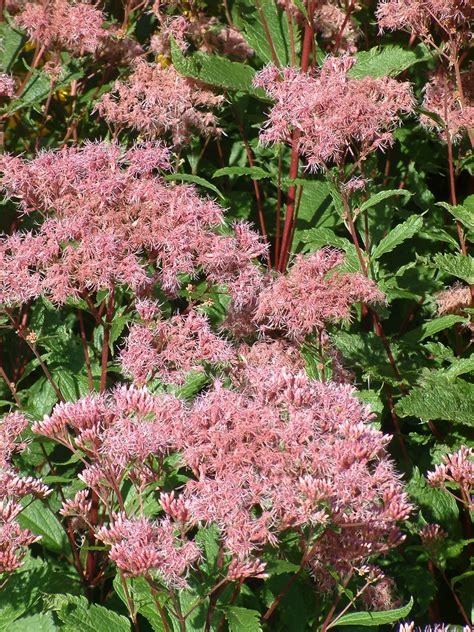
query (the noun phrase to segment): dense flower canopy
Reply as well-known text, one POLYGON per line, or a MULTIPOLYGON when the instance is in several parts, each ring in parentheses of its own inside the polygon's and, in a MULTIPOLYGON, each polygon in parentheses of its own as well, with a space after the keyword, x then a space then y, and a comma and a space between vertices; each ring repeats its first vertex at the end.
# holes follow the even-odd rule
POLYGON ((389 146, 393 141, 392 132, 399 123, 400 114, 412 112, 414 104, 410 86, 407 82, 399 82, 388 77, 353 79, 348 74, 356 59, 345 55, 338 58, 329 56, 324 62, 320 70, 315 73, 306 73, 293 68, 278 69, 270 65, 257 74, 254 81, 255 85, 264 88, 275 102, 261 133, 260 140, 264 143, 290 142, 293 130, 298 133, 298 146, 310 169, 319 169, 332 161, 342 162, 346 155, 361 153, 365 157, 372 150, 389 146))

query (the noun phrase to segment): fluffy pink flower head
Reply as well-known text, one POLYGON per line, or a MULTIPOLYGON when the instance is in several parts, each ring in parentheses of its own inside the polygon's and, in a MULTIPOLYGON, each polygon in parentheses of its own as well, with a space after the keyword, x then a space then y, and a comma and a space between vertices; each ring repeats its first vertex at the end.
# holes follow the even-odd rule
POLYGON ((424 99, 422 104, 423 108, 439 117, 441 123, 425 114, 420 115, 420 121, 423 126, 436 130, 442 139, 446 141, 446 130, 453 141, 460 140, 463 132, 474 129, 474 102, 470 96, 474 97, 474 86, 464 85, 465 101, 463 106, 454 83, 442 71, 438 71, 424 87, 424 99))
POLYGON ((469 29, 469 23, 474 14, 474 10, 470 0, 381 0, 378 5, 376 13, 378 22, 381 29, 391 31, 405 29, 424 37, 428 32, 432 24, 437 25, 452 35, 458 29, 469 29))
POLYGON ((21 476, 15 469, 12 463, 12 458, 14 453, 25 449, 26 443, 18 441, 18 436, 28 427, 28 422, 22 413, 14 412, 6 415, 0 421, 0 573, 6 573, 13 572, 22 565, 28 546, 40 540, 41 536, 34 535, 27 529, 22 529, 16 520, 18 516, 24 509, 24 504, 19 503, 24 497, 31 496, 35 498, 45 498, 53 491, 39 479, 28 476, 21 476))
POLYGON ((466 308, 470 306, 471 302, 471 292, 469 286, 465 286, 459 283, 454 285, 448 289, 441 292, 437 295, 436 300, 439 315, 452 314, 462 314, 466 308))
POLYGON ((153 396, 144 388, 121 386, 106 396, 89 396, 75 402, 61 403, 56 405, 51 414, 33 425, 32 431, 55 440, 72 450, 78 448, 85 454, 89 464, 82 472, 81 479, 96 491, 102 493, 110 487, 116 485, 127 475, 131 480, 146 482, 155 475, 149 459, 163 459, 175 445, 173 428, 179 421, 182 411, 182 403, 169 395, 153 396))
POLYGON ((97 534, 98 539, 111 547, 109 554, 110 559, 129 576, 156 576, 169 586, 176 588, 186 588, 186 582, 183 576, 187 570, 200 557, 200 551, 194 543, 175 534, 173 524, 167 519, 157 522, 153 522, 144 518, 138 519, 129 519, 121 515, 116 515, 108 527, 102 527, 97 534))
POLYGON ((164 17, 158 10, 157 15, 161 21, 161 27, 159 33, 153 36, 151 40, 151 50, 157 54, 170 57, 171 48, 170 43, 171 36, 182 51, 186 51, 191 44, 197 49, 210 53, 216 52, 240 59, 245 59, 253 55, 253 51, 249 46, 240 32, 235 27, 222 26, 214 16, 210 18, 203 13, 192 15, 188 18, 183 15, 164 17))
POLYGON ((112 92, 104 95, 96 105, 96 110, 106 121, 120 129, 126 127, 135 129, 148 137, 171 137, 174 145, 181 145, 189 141, 192 134, 196 132, 206 135, 218 133, 217 120, 211 110, 222 102, 223 97, 215 94, 193 80, 180 76, 172 66, 164 67, 139 59, 134 62, 133 71, 126 81, 118 81, 112 92))
POLYGON ((267 144, 291 141, 293 131, 298 133, 298 149, 306 159, 308 168, 313 170, 323 168, 332 161, 340 163, 349 155, 359 155, 363 157, 375 149, 385 147, 393 142, 393 131, 400 121, 400 115, 412 111, 414 102, 409 84, 386 77, 376 79, 369 77, 354 80, 347 74, 356 59, 345 56, 337 58, 329 55, 319 71, 312 73, 304 73, 291 67, 279 70, 269 65, 256 75, 254 84, 265 89, 275 102, 260 135, 261 142, 267 144))
POLYGON ((468 490, 474 486, 474 449, 462 446, 458 452, 444 456, 442 464, 436 466, 434 471, 428 473, 428 480, 432 486, 437 486, 444 487, 446 482, 452 482, 468 490))
POLYGON ((10 98, 14 96, 15 92, 15 83, 13 78, 9 75, 2 73, 0 76, 0 97, 6 97, 10 98))
POLYGON ((187 315, 176 315, 169 319, 159 319, 154 322, 150 321, 147 325, 133 325, 127 339, 126 346, 121 355, 121 361, 125 372, 132 376, 134 380, 141 383, 146 381, 147 377, 158 375, 167 382, 181 382, 188 371, 195 370, 202 370, 203 364, 228 362, 233 356, 230 346, 226 341, 212 332, 206 316, 191 310, 187 315))
POLYGON ((324 329, 327 323, 350 318, 350 307, 354 302, 363 301, 367 303, 382 302, 385 297, 377 288, 374 282, 358 273, 346 273, 336 270, 344 261, 343 255, 338 251, 327 248, 314 253, 307 258, 298 254, 292 266, 287 274, 278 276, 272 284, 259 294, 255 320, 262 330, 279 329, 292 338, 301 339, 313 332, 324 329))
POLYGON ((159 282, 166 293, 173 294, 179 287, 179 274, 195 275, 202 270, 213 283, 234 284, 236 294, 248 288, 242 279, 259 273, 252 260, 265 250, 257 234, 244 224, 236 224, 233 235, 219 235, 216 230, 223 222, 223 211, 214 201, 199 196, 193 186, 167 184, 158 171, 170 168, 168 149, 159 143, 137 145, 123 154, 117 144, 93 143, 80 147, 42 153, 31 161, 6 155, 0 157, 3 190, 18 201, 24 213, 38 213, 44 221, 32 232, 18 232, 0 238, 0 302, 13 304, 25 302, 43 293, 56 303, 119 284, 128 284, 137 294, 146 293, 152 284, 159 282))
POLYGON ((19 436, 28 426, 28 422, 25 416, 18 412, 14 412, 8 414, 1 419, 0 420, 0 467, 8 467, 13 453, 20 451, 26 447, 25 442, 18 442, 17 440, 19 436))
POLYGON ((370 427, 371 413, 353 396, 351 388, 330 383, 323 384, 311 380, 303 373, 293 373, 286 368, 262 368, 258 371, 243 373, 238 392, 225 389, 218 383, 194 402, 189 415, 184 416, 179 442, 183 445, 183 462, 195 473, 196 480, 187 482, 183 493, 189 513, 194 520, 217 524, 221 528, 226 548, 240 559, 245 559, 266 544, 276 545, 279 535, 289 529, 312 525, 324 534, 316 556, 321 563, 333 563, 340 568, 354 560, 395 545, 400 536, 397 523, 409 514, 410 508, 384 449, 389 438, 370 427), (325 528, 335 522, 337 529, 325 528))
POLYGON ((66 0, 46 0, 46 2, 27 2, 22 11, 15 16, 14 20, 17 25, 26 30, 31 40, 47 48, 53 47, 64 48, 77 55, 82 55, 95 52, 106 32, 102 27, 104 20, 104 15, 100 10, 90 4, 81 2, 70 2, 66 0))
POLYGON ((33 534, 27 529, 21 529, 18 523, 10 519, 5 519, 2 514, 4 513, 2 506, 0 509, 0 573, 9 573, 13 572, 21 566, 28 546, 40 540, 42 536, 37 536, 33 534))

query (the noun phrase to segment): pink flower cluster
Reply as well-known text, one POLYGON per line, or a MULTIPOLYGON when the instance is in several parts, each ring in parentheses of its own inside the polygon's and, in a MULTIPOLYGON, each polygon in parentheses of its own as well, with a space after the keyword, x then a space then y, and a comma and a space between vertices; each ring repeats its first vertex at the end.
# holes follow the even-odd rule
POLYGON ((105 18, 103 13, 93 5, 85 2, 71 2, 67 0, 47 0, 43 2, 27 2, 19 13, 15 15, 14 20, 17 25, 26 30, 30 38, 38 45, 47 48, 55 47, 67 50, 78 55, 95 52, 99 46, 106 32, 103 28, 105 18))
POLYGON ((128 519, 124 514, 114 515, 109 526, 100 528, 97 533, 97 538, 105 544, 111 546, 109 554, 110 559, 129 576, 148 576, 161 581, 166 585, 181 588, 187 586, 183 576, 189 567, 199 559, 200 551, 194 542, 188 539, 182 534, 177 534, 173 523, 167 519, 159 521, 151 521, 145 518, 128 519))
MULTIPOLYGON (((158 472, 164 458, 175 445, 172 428, 182 413, 182 402, 167 395, 153 396, 144 388, 120 386, 107 396, 90 396, 73 403, 69 402, 57 404, 51 415, 34 424, 33 431, 56 440, 74 452, 81 451, 87 459, 87 464, 79 477, 107 504, 110 497, 118 494, 123 480, 127 477, 143 486, 159 477, 158 472), (158 462, 157 470, 149 464, 152 457, 158 462)), ((79 507, 86 499, 78 495, 73 506, 79 507)), ((70 504, 63 509, 72 510, 70 504)))
POLYGON ((324 329, 327 323, 350 318, 350 306, 357 301, 371 303, 384 301, 384 296, 377 288, 374 282, 359 273, 342 272, 337 269, 344 261, 344 256, 338 251, 327 248, 316 252, 306 258, 298 254, 287 275, 280 275, 276 280, 260 293, 255 318, 261 330, 279 330, 293 338, 301 340, 307 335, 315 331, 324 329))
MULTIPOLYGON (((283 534, 292 529, 307 537, 305 553, 314 572, 330 585, 325 569, 330 565, 343 574, 374 554, 383 553, 401 542, 399 525, 412 511, 385 448, 390 438, 372 427, 370 410, 354 397, 352 387, 313 381, 303 373, 279 366, 252 366, 248 355, 244 364, 237 361, 231 374, 233 388, 225 388, 218 380, 204 393, 189 405, 168 395, 152 395, 144 388, 120 387, 108 395, 84 398, 75 403, 58 404, 50 415, 34 425, 33 430, 55 440, 77 453, 86 465, 79 477, 107 508, 110 523, 96 531, 97 538, 111 547, 110 556, 126 574, 161 577, 165 584, 181 585, 187 569, 198 560, 199 552, 191 538, 194 525, 214 524, 219 527, 225 551, 232 556, 231 577, 260 576, 265 570, 258 557, 266 546, 275 546, 283 534), (180 495, 161 493, 161 505, 167 517, 156 521, 143 517, 139 500, 147 488, 155 489, 166 468, 166 455, 177 452, 179 463, 194 475, 185 483, 180 495), (127 477, 137 489, 137 502, 126 510, 120 488, 127 477)), ((62 512, 67 515, 79 514, 86 522, 89 498, 85 489, 64 504, 62 512)))
POLYGON ((143 383, 157 375, 166 382, 182 382, 185 373, 191 370, 202 370, 203 364, 209 363, 228 362, 232 357, 232 351, 229 344, 212 332, 206 316, 191 310, 187 315, 176 315, 169 319, 164 319, 133 325, 127 338, 126 346, 121 354, 121 361, 125 374, 132 376, 135 382, 143 383))
POLYGON ((346 156, 357 155, 364 157, 373 150, 389 146, 393 141, 393 131, 400 121, 400 115, 412 112, 414 104, 410 86, 407 82, 399 82, 388 77, 353 79, 347 73, 355 62, 355 58, 344 56, 338 58, 329 56, 319 71, 312 73, 305 73, 293 68, 278 69, 269 65, 257 74, 254 81, 255 85, 264 88, 275 102, 261 133, 260 140, 265 144, 291 141, 293 132, 297 132, 299 152, 306 158, 308 168, 313 170, 323 168, 332 161, 342 163, 346 156))
POLYGON ((25 507, 19 502, 23 497, 44 498, 53 491, 39 480, 29 476, 25 477, 18 474, 11 462, 14 453, 25 449, 27 443, 17 440, 19 436, 28 426, 28 422, 22 414, 15 412, 7 415, 0 420, 0 573, 12 572, 21 566, 27 550, 27 546, 40 540, 41 536, 34 535, 27 529, 22 529, 16 519, 25 507))
POLYGON ((192 134, 197 132, 206 135, 219 133, 216 117, 211 110, 222 102, 223 97, 215 94, 194 80, 180 76, 172 66, 163 67, 158 64, 151 64, 141 59, 133 61, 133 71, 126 81, 117 81, 112 92, 103 95, 96 105, 97 112, 110 124, 120 130, 124 128, 134 129, 150 138, 170 136, 174 145, 181 145, 189 141, 192 134))
POLYGON ((214 228, 223 222, 222 209, 210 199, 200 197, 193 186, 168 184, 156 171, 169 168, 169 151, 160 144, 137 145, 123 154, 117 144, 98 143, 41 154, 31 161, 5 155, 0 158, 3 190, 19 201, 22 212, 43 215, 44 221, 34 231, 20 231, 0 238, 0 302, 10 304, 23 303, 43 293, 56 303, 102 289, 109 289, 116 283, 127 284, 137 293, 144 292, 158 281, 166 292, 173 293, 179 288, 179 274, 195 275, 201 268, 212 282, 235 286, 235 292, 246 287, 241 279, 259 272, 251 260, 266 251, 259 238, 246 224, 234 226, 234 235, 219 235, 214 228))
POLYGON ((428 473, 427 477, 430 484, 435 487, 439 487, 446 490, 457 500, 463 503, 472 511, 474 508, 472 494, 474 486, 474 449, 462 446, 456 453, 445 455, 441 464, 436 466, 434 471, 428 473), (450 490, 454 487, 458 489, 460 493, 460 498, 450 490))
POLYGON ((210 18, 203 13, 188 18, 183 15, 164 17, 161 13, 156 12, 161 21, 160 32, 151 38, 151 50, 159 55, 170 56, 170 41, 171 37, 175 40, 180 49, 184 52, 191 44, 198 49, 210 53, 218 52, 224 55, 240 59, 245 59, 253 55, 253 51, 249 46, 240 32, 232 26, 221 26, 215 17, 210 18))
MULTIPOLYGON (((420 115, 420 121, 423 126, 437 131, 442 139, 446 141, 446 130, 453 141, 460 140, 463 132, 474 128, 474 102, 471 98, 470 90, 464 90, 467 98, 464 107, 454 84, 444 72, 438 71, 423 88, 424 96, 422 107, 429 112, 435 114, 441 121, 436 120, 425 114, 420 115)), ((463 88, 471 88, 466 84, 463 88)))
POLYGON ((461 314, 465 313, 465 308, 469 307, 471 303, 471 292, 469 287, 458 283, 447 289, 442 291, 437 295, 436 300, 439 315, 452 314, 461 314))
POLYGON ((406 29, 423 37, 429 32, 431 24, 437 25, 449 32, 455 32, 458 27, 469 29, 469 23, 474 15, 474 10, 470 0, 381 0, 378 5, 376 13, 379 25, 382 30, 395 30, 406 29))
POLYGON ((6 98, 4 97, 10 98, 14 96, 15 92, 15 82, 12 76, 2 73, 0 75, 0 98, 6 98))

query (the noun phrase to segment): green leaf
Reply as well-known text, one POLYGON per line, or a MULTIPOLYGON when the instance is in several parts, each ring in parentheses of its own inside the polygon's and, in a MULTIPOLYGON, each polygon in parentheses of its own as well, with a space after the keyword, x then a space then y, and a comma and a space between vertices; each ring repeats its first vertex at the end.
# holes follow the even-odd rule
POLYGON ((379 78, 385 76, 396 76, 414 64, 430 59, 430 53, 424 46, 420 45, 414 49, 408 50, 404 49, 399 46, 390 45, 382 47, 377 46, 367 51, 362 51, 356 54, 356 62, 352 68, 348 71, 348 76, 355 79, 359 79, 369 76, 375 78, 379 78))
MULTIPOLYGON (((165 632, 165 628, 161 617, 158 611, 149 586, 144 578, 139 577, 137 578, 126 578, 127 586, 131 594, 136 611, 146 618, 150 624, 154 632, 165 632)), ((113 588, 128 609, 128 602, 126 597, 121 579, 119 573, 114 577, 113 588)))
MULTIPOLYGON (((358 334, 351 334, 347 332, 339 332, 332 336, 335 345, 341 352, 348 367, 360 366, 362 370, 362 374, 364 378, 368 377, 373 378, 380 379, 386 382, 397 384, 383 345, 379 337, 374 332, 362 332, 358 334)), ((397 345, 392 342, 391 347, 397 361, 399 355, 397 345)))
POLYGON ((240 607, 232 606, 225 609, 225 614, 229 627, 229 632, 261 632, 262 629, 260 623, 260 614, 258 611, 240 607))
POLYGON ((396 413, 402 417, 413 416, 425 421, 440 419, 474 426, 474 418, 472 412, 474 408, 474 385, 458 378, 451 380, 447 379, 441 372, 435 372, 422 380, 420 385, 413 388, 408 395, 402 398, 395 407, 396 413))
POLYGON ((333 627, 351 625, 356 625, 364 627, 368 627, 382 625, 392 623, 406 617, 410 612, 413 606, 413 597, 411 597, 409 602, 405 606, 390 610, 379 612, 357 612, 345 614, 334 623, 328 624, 328 629, 333 627))
POLYGON ((377 204, 386 199, 396 196, 402 196, 408 198, 412 196, 412 193, 404 189, 395 189, 389 190, 381 191, 373 195, 367 200, 361 204, 359 208, 359 213, 377 204))
POLYGON ((465 208, 467 208, 469 212, 474 213, 474 194, 470 195, 464 199, 462 206, 465 208))
POLYGON ((253 88, 252 84, 255 73, 253 68, 243 63, 233 62, 226 58, 215 55, 210 55, 202 52, 198 52, 185 56, 175 42, 171 37, 171 51, 173 64, 178 73, 184 76, 197 79, 207 84, 231 90, 247 92, 264 99, 267 100, 263 90, 253 88))
POLYGON ((203 178, 192 174, 185 174, 175 173, 173 174, 169 174, 165 176, 165 180, 170 181, 176 180, 196 184, 203 187, 213 191, 215 193, 221 198, 223 199, 224 197, 217 187, 203 178))
POLYGON ((31 571, 18 571, 10 576, 0 591, 0 630, 6 630, 12 623, 23 615, 31 611, 40 598, 41 588, 44 586, 46 577, 44 565, 31 571))
POLYGON ((130 632, 131 629, 129 620, 125 617, 114 612, 104 607, 94 604, 90 605, 86 598, 67 594, 56 594, 49 597, 45 600, 50 610, 54 610, 63 624, 61 628, 61 632, 130 632))
POLYGON ((191 371, 188 375, 184 384, 176 389, 175 395, 180 398, 189 399, 193 397, 209 382, 209 378, 204 372, 196 371, 191 371))
POLYGON ((438 202, 437 205, 442 207, 446 209, 449 213, 467 227, 469 230, 474 231, 474 209, 471 209, 466 206, 462 205, 453 206, 445 202, 438 202))
MULTIPOLYGON (((10 103, 8 109, 8 114, 12 114, 24 108, 36 107, 49 96, 51 85, 51 78, 46 74, 40 71, 34 71, 31 77, 24 88, 19 98, 10 103)), ((80 79, 83 75, 82 71, 72 68, 67 73, 62 80, 55 84, 54 91, 68 86, 74 79, 80 79)))
POLYGON ((30 616, 21 618, 12 623, 5 628, 6 632, 55 632, 59 630, 56 626, 51 613, 41 613, 30 616))
POLYGON ((18 521, 22 528, 28 528, 33 534, 42 535, 41 544, 52 551, 59 552, 64 551, 68 545, 66 535, 59 522, 51 510, 44 506, 40 500, 36 500, 19 514, 18 521))
POLYGON ((44 377, 39 377, 31 386, 28 390, 28 397, 25 409, 36 418, 40 418, 44 415, 50 413, 53 406, 58 400, 57 396, 50 382, 44 377))
POLYGON ((23 32, 14 28, 6 22, 0 22, 0 71, 7 74, 11 69, 17 58, 23 46, 25 36, 23 32))
POLYGON ((470 356, 472 357, 457 359, 453 362, 449 368, 442 370, 443 375, 449 379, 452 379, 461 375, 468 373, 474 373, 474 355, 470 356))
POLYGON ((330 185, 324 180, 312 180, 296 179, 284 182, 285 185, 296 184, 302 187, 301 196, 298 189, 297 194, 299 200, 299 204, 297 221, 294 238, 292 245, 293 251, 297 251, 301 244, 301 233, 310 228, 332 228, 341 222, 340 217, 335 208, 331 193, 330 185))
POLYGON ((474 284, 474 260, 470 255, 452 254, 447 253, 443 254, 439 253, 434 256, 433 261, 434 265, 440 270, 445 273, 462 279, 469 284, 474 284))
POLYGON ((431 487, 418 468, 414 467, 412 476, 407 485, 407 491, 410 497, 421 510, 424 518, 428 521, 437 522, 452 533, 459 528, 458 522, 459 514, 459 510, 455 499, 449 494, 442 490, 431 487))
MULTIPOLYGON (((257 56, 265 63, 275 63, 263 20, 254 2, 238 4, 235 18, 236 26, 242 30, 248 43, 255 51, 257 56)), ((260 0, 260 7, 265 19, 266 24, 271 35, 273 47, 277 60, 277 65, 281 67, 291 64, 291 40, 287 17, 284 12, 278 10, 275 0, 260 0)), ((299 54, 300 42, 299 30, 293 22, 293 34, 295 46, 295 52, 299 54)))
POLYGON ((372 252, 372 258, 377 259, 383 255, 391 251, 406 240, 409 239, 419 232, 423 224, 423 220, 421 216, 412 215, 405 221, 395 226, 379 243, 372 252))
POLYGON ((449 314, 426 322, 419 327, 409 332, 402 338, 403 342, 410 344, 416 344, 419 342, 440 332, 450 328, 457 323, 466 323, 469 319, 453 314, 449 314))
POLYGON ((111 352, 113 353, 113 346, 115 342, 119 339, 123 332, 127 323, 130 319, 130 316, 126 315, 119 315, 114 318, 111 325, 109 336, 109 347, 111 352))
POLYGON ((219 549, 219 537, 220 533, 218 527, 214 524, 209 526, 200 528, 197 533, 195 539, 196 544, 204 550, 205 554, 206 565, 209 570, 213 570, 217 569, 217 565, 219 549))
POLYGON ((259 167, 227 167, 219 169, 213 173, 213 177, 230 176, 234 175, 241 176, 250 176, 254 180, 259 180, 265 178, 269 178, 273 177, 272 174, 259 167))

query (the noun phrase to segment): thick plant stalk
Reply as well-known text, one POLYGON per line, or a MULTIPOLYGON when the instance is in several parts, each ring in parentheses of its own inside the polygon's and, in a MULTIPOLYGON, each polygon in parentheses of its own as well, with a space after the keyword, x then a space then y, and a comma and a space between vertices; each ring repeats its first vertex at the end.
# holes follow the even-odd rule
MULTIPOLYGON (((297 184, 291 184, 288 190, 287 204, 285 214, 285 219, 280 249, 280 255, 277 269, 281 272, 284 272, 289 251, 291 247, 291 231, 293 223, 295 219, 294 215, 295 211, 296 194, 297 184)), ((314 37, 312 22, 315 7, 313 1, 308 8, 309 17, 309 21, 305 26, 301 60, 301 71, 307 73, 310 63, 312 44, 314 37)), ((299 163, 299 152, 298 145, 301 132, 298 130, 294 130, 292 135, 291 148, 291 156, 289 176, 290 180, 296 179, 298 175, 299 163)))

